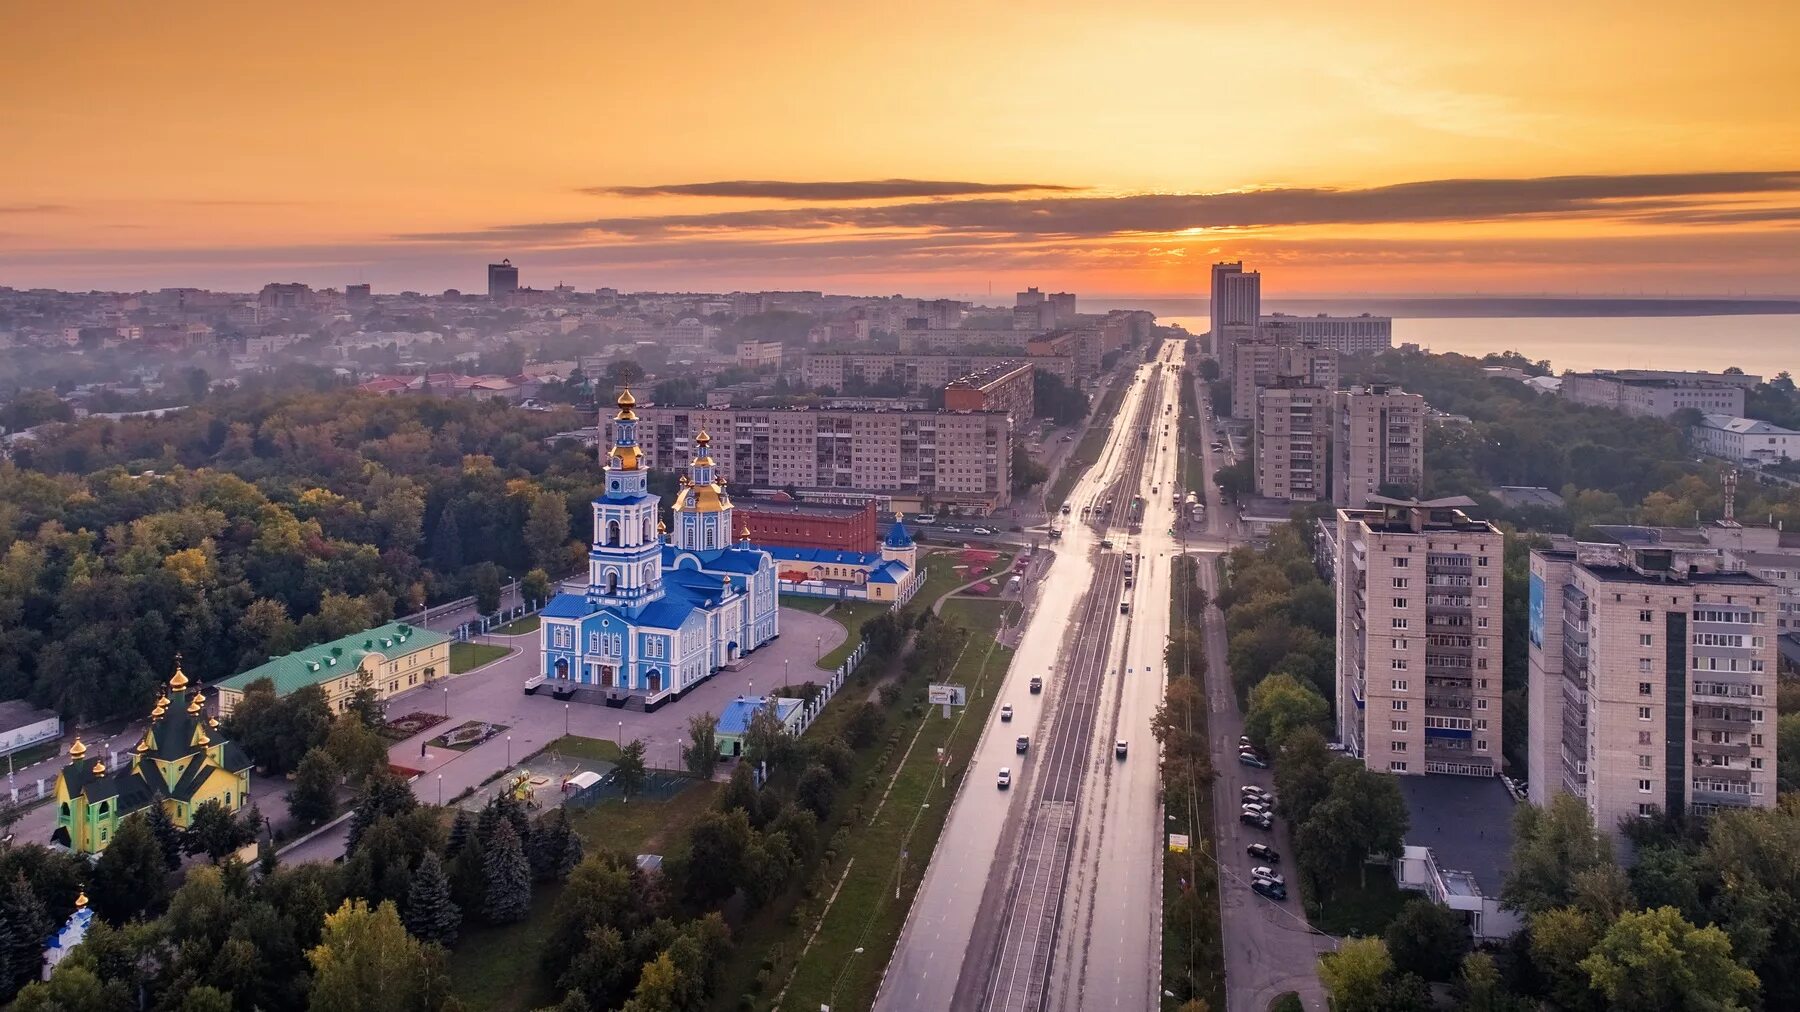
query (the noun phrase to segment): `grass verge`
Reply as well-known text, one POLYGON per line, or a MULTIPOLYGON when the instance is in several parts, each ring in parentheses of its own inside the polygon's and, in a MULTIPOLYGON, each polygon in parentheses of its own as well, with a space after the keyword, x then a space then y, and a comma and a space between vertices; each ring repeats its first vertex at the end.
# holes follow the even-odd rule
POLYGON ((616 763, 620 757, 620 749, 618 744, 612 740, 592 738, 574 735, 564 735, 552 741, 542 750, 566 757, 587 759, 616 763))
POLYGON ((1172 1010, 1191 998, 1203 999, 1211 1008, 1225 1009, 1223 952, 1215 827, 1212 805, 1212 779, 1204 685, 1207 664, 1200 632, 1206 601, 1196 582, 1198 562, 1191 556, 1178 556, 1172 569, 1171 629, 1181 631, 1171 642, 1167 661, 1170 679, 1157 725, 1172 728, 1161 740, 1164 802, 1167 833, 1186 835, 1190 844, 1183 854, 1164 849, 1162 977, 1163 1007, 1172 1010))
POLYGON ((1091 415, 1087 430, 1064 462, 1046 495, 1045 508, 1051 514, 1057 513, 1066 501, 1075 483, 1097 461, 1119 412, 1125 392, 1129 385, 1129 380, 1115 380, 1091 415))
MULTIPOLYGON (((1352 872, 1336 882, 1322 902, 1311 893, 1309 884, 1302 882, 1306 892, 1307 910, 1314 928, 1335 936, 1373 936, 1382 934, 1408 900, 1420 894, 1413 891, 1400 889, 1393 880, 1391 868, 1378 865, 1365 865, 1360 876, 1352 872)), ((1305 881, 1309 876, 1296 876, 1305 881)))
POLYGON ((850 654, 862 641, 861 629, 864 623, 890 609, 886 603, 863 602, 843 602, 827 617, 836 621, 846 629, 847 637, 840 645, 824 655, 818 662, 818 667, 823 670, 834 670, 846 660, 850 654))
POLYGON ((779 603, 780 607, 794 609, 819 614, 824 612, 837 602, 833 599, 825 598, 810 597, 794 594, 785 594, 780 597, 779 603))
POLYGON ((494 645, 466 642, 457 642, 450 645, 450 670, 452 675, 458 675, 474 670, 503 657, 508 653, 508 648, 494 645))
MULTIPOLYGON (((992 635, 1002 611, 999 602, 953 600, 945 603, 944 616, 972 630, 967 646, 957 664, 955 678, 970 689, 969 705, 946 721, 937 708, 924 707, 898 724, 893 762, 880 768, 885 801, 878 790, 869 798, 870 811, 853 810, 848 845, 826 869, 823 878, 835 884, 843 876, 834 902, 821 914, 803 918, 795 939, 800 945, 816 926, 818 935, 795 966, 780 1008, 808 1012, 829 1003, 833 1008, 871 1008, 886 960, 893 950, 962 778, 969 773, 969 758, 993 708, 997 687, 1011 660, 1011 650, 996 643, 992 635), (951 757, 947 769, 937 761, 940 747, 951 757)), ((918 687, 909 685, 909 702, 918 696, 918 687)))
POLYGON ((536 615, 530 615, 512 621, 493 630, 493 633, 501 635, 519 635, 536 632, 540 626, 540 618, 536 615))

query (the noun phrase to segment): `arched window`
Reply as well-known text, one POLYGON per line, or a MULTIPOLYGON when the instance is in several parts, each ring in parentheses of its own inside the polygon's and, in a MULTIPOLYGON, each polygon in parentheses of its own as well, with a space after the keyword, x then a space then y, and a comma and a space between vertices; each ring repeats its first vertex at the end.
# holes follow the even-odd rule
POLYGON ((650 541, 653 537, 653 518, 651 514, 646 514, 643 519, 642 530, 642 536, 645 541, 650 541))
POLYGON ((616 594, 618 589, 618 574, 617 570, 608 569, 607 573, 606 594, 616 594))
POLYGON ((606 538, 604 543, 609 546, 616 546, 620 544, 620 526, 617 520, 608 520, 606 538))

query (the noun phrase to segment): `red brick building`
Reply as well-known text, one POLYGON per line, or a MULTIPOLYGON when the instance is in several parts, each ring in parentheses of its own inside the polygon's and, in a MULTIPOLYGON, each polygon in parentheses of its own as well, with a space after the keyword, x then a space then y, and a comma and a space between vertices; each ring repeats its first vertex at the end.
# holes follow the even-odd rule
POLYGON ((1028 425, 1034 411, 1034 388, 1033 367, 1027 362, 1014 361, 993 365, 949 383, 944 390, 944 406, 946 411, 1004 411, 1010 415, 1016 430, 1028 425))
POLYGON ((752 542, 760 545, 827 549, 865 553, 877 552, 880 547, 876 504, 872 501, 859 506, 801 502, 781 492, 773 496, 756 498, 734 497, 733 504, 740 531, 747 525, 752 542))

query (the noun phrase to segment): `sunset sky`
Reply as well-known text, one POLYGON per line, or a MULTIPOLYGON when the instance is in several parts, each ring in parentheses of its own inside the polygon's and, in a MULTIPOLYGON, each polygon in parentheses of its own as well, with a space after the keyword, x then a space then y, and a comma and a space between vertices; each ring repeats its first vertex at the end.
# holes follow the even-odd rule
POLYGON ((510 256, 529 285, 714 290, 795 286, 857 293, 976 294, 1032 284, 1096 295, 1203 295, 1209 261, 1245 258, 1266 271, 1271 295, 1383 293, 1800 294, 1800 4, 1266 2, 808 3, 317 2, 305 4, 85 1, 8 5, 0 46, 0 285, 121 288, 177 285, 253 289, 268 281, 373 282, 377 291, 482 289, 484 263, 510 256))

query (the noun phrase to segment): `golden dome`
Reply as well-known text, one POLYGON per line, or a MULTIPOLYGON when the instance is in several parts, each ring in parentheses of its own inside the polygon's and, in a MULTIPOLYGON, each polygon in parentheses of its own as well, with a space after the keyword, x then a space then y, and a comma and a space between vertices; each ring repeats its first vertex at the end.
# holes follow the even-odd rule
POLYGON ((704 448, 710 444, 711 438, 709 434, 702 428, 694 438, 694 442, 699 446, 704 448))
POLYGON ((742 528, 740 532, 740 539, 747 542, 751 540, 752 535, 747 523, 742 528))
POLYGON ((666 535, 668 531, 668 528, 665 522, 658 520, 657 531, 659 535, 666 535))
POLYGON ((208 728, 215 730, 219 728, 219 721, 216 716, 208 719, 207 724, 208 728))
POLYGON ((106 773, 106 766, 104 760, 97 759, 91 770, 95 776, 104 776, 106 773))
POLYGON ((204 698, 198 693, 196 693, 187 708, 187 713, 192 714, 199 714, 203 708, 204 698))
POLYGON ((136 752, 141 754, 147 752, 150 748, 148 734, 144 738, 142 738, 135 748, 136 752))
POLYGON ((89 901, 84 890, 79 892, 75 902, 76 909, 82 909, 88 906, 89 901))
POLYGON ((169 697, 165 694, 161 694, 156 702, 155 706, 166 708, 170 703, 169 697))
POLYGON ((705 484, 690 485, 679 492, 672 507, 673 512, 718 513, 731 504, 718 483, 705 484))
POLYGON ((210 739, 207 735, 204 727, 197 727, 193 742, 194 744, 204 746, 210 744, 210 739))
POLYGON ((69 755, 72 761, 78 761, 84 757, 87 752, 87 748, 78 735, 70 748, 69 755))
POLYGON ((635 446, 615 446, 611 452, 611 457, 618 461, 618 467, 623 470, 636 470, 640 468, 640 450, 635 446))
POLYGON ((618 410, 614 420, 623 421, 633 421, 637 419, 633 409, 636 403, 635 399, 628 388, 624 388, 616 400, 618 410))
POLYGON ((171 689, 180 690, 184 688, 189 684, 189 680, 182 670, 181 664, 179 656, 176 661, 175 673, 168 683, 171 689))
POLYGON ((151 712, 151 717, 155 719, 163 717, 167 713, 166 706, 158 704, 151 712))

